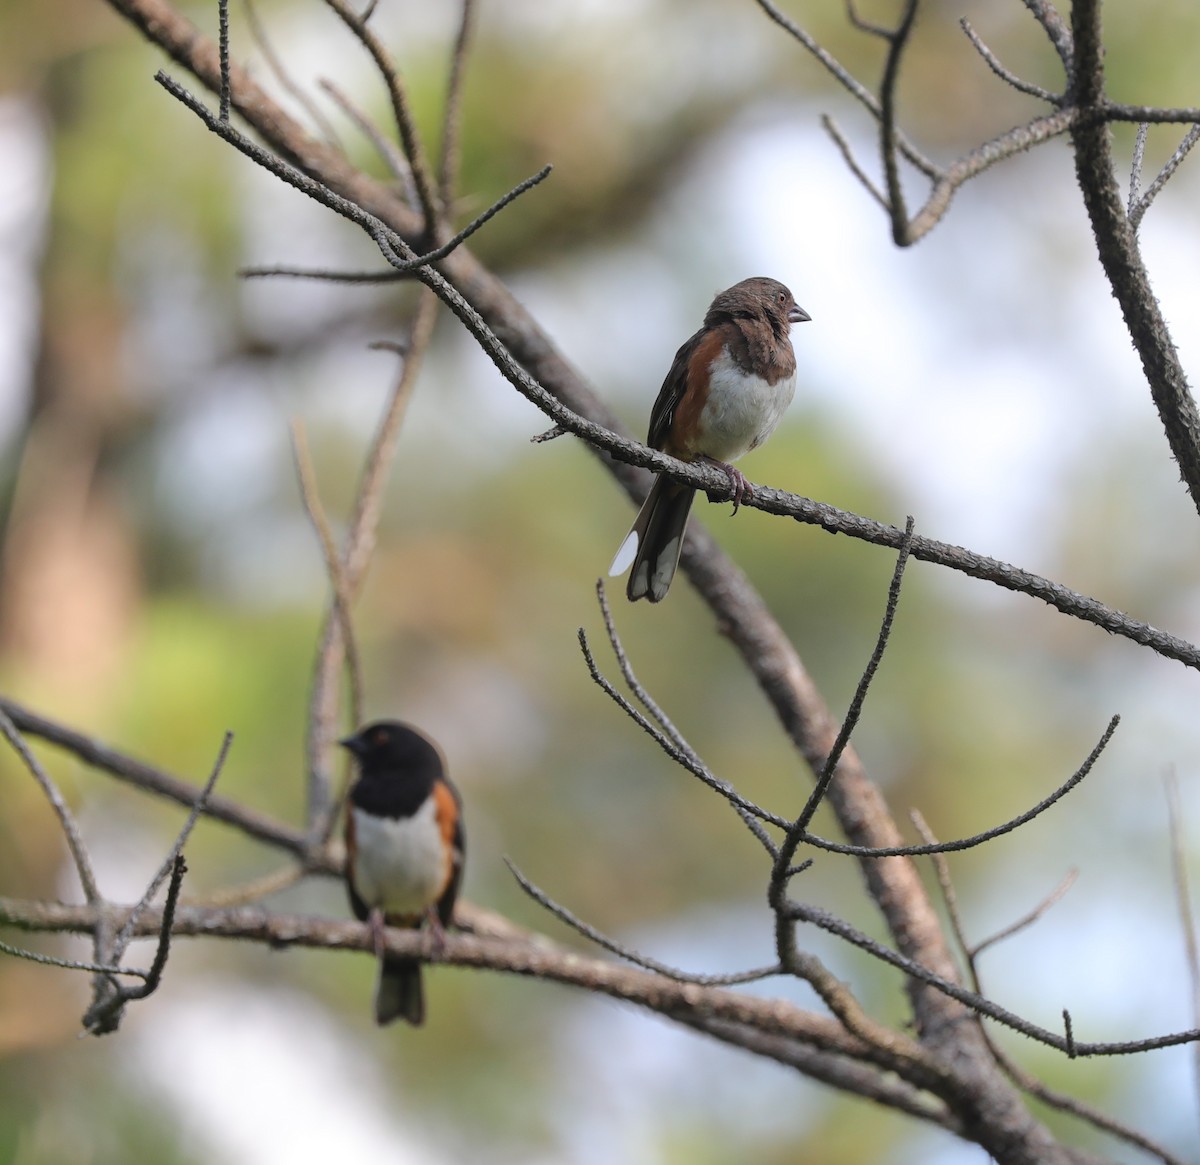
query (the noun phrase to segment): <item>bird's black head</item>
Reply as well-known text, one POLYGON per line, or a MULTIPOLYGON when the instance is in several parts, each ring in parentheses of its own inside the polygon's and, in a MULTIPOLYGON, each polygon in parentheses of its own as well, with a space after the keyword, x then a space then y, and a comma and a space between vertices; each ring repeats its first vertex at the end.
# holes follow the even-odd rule
POLYGON ((394 817, 408 810, 409 802, 421 803, 437 780, 445 775, 441 753, 428 738, 412 727, 397 721, 376 721, 365 726, 356 733, 339 741, 358 761, 361 775, 351 792, 351 800, 359 807, 394 817))

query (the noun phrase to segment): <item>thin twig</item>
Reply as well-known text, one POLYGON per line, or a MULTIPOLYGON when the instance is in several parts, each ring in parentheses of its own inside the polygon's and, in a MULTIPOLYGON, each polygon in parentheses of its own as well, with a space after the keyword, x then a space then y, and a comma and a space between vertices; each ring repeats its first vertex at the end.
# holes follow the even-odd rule
POLYGON ((218 36, 220 63, 219 117, 221 121, 228 122, 230 117, 231 93, 230 84, 230 57, 228 0, 218 0, 218 17, 219 21, 218 36))
POLYGON ((1051 93, 1049 90, 1020 78, 1005 67, 975 31, 968 18, 962 16, 959 23, 964 32, 982 58, 995 75, 1018 91, 1056 105, 1062 101, 1062 96, 1051 93))
POLYGON ((1074 65, 1074 45, 1071 31, 1050 0, 1024 0, 1026 8, 1030 11, 1046 33, 1058 55, 1068 78, 1068 91, 1073 87, 1074 65))
POLYGON ((809 904, 793 902, 789 906, 790 917, 797 921, 809 923, 843 939, 879 960, 896 968, 982 1015, 995 1020, 1035 1041, 1064 1052, 1072 1058, 1123 1056, 1200 1041, 1200 1027, 1142 1039, 1114 1042, 1079 1042, 1075 1040, 1069 1013, 1064 1010, 1066 1034, 1060 1035, 1031 1022, 971 990, 937 975, 921 964, 900 954, 825 910, 809 904))
POLYGON ((506 856, 502 859, 524 892, 545 909, 585 938, 628 962, 666 977, 676 982, 697 984, 703 986, 730 986, 763 980, 781 973, 779 964, 736 973, 722 974, 700 974, 683 971, 660 962, 617 942, 583 921, 565 907, 558 903, 524 875, 512 860, 506 856))
POLYGON ((584 630, 579 628, 578 638, 585 661, 592 679, 631 719, 649 735, 670 758, 723 797, 740 812, 743 820, 772 856, 776 856, 776 845, 753 818, 784 829, 788 824, 787 820, 762 808, 741 795, 728 783, 711 772, 688 745, 679 749, 670 738, 618 691, 599 669, 584 630))
MULTIPOLYGON (((1136 232, 1144 215, 1153 201, 1196 143, 1200 138, 1200 122, 1192 126, 1176 150, 1164 165, 1150 186, 1129 213, 1130 226, 1136 232)), ((1139 125, 1139 137, 1146 126, 1146 122, 1139 125)))
POLYGON ((823 126, 839 150, 847 166, 860 183, 875 200, 886 213, 888 208, 887 197, 860 165, 849 143, 836 123, 830 115, 822 115, 821 120, 823 126))
MULTIPOLYGON (((1182 1161, 1137 1131, 1116 1120, 1107 1113, 1065 1094, 1050 1088, 1022 1068, 998 1046, 986 1026, 981 1023, 980 1030, 996 1063, 1015 1085, 1049 1106, 1068 1114, 1160 1158, 1167 1165, 1185 1165, 1182 1161)), ((934 852, 931 857, 956 943, 963 955, 973 990, 982 996, 983 988, 975 956, 984 944, 972 949, 967 939, 958 908, 956 895, 945 855, 934 852)), ((933 844, 938 841, 919 812, 913 809, 911 816, 915 827, 926 842, 933 844)), ((1067 880, 1050 897, 1056 900, 1069 884, 1067 880)), ((1073 881, 1074 870, 1067 877, 1073 881)))
MULTIPOLYGON (((596 584, 596 593, 609 641, 623 678, 631 691, 681 756, 686 758, 685 769, 697 775, 703 773, 717 780, 680 731, 638 680, 619 635, 607 596, 605 583, 602 577, 596 584)), ((736 802, 730 802, 742 820, 773 858, 777 852, 776 842, 766 833, 759 819, 760 812, 755 812, 736 802)), ((598 669, 588 665, 593 678, 597 679, 598 669)), ((722 781, 722 792, 733 788, 722 781)), ((584 636, 585 658, 590 654, 584 636)))
MULTIPOLYGON (((929 854, 935 873, 954 939, 966 962, 974 990, 982 993, 980 983, 975 970, 970 947, 958 906, 957 896, 950 873, 949 864, 945 854, 935 848, 929 854)), ((938 840, 920 812, 916 808, 910 809, 909 816, 918 833, 927 845, 937 846, 938 840)))
POLYGON ((805 833, 833 779, 839 762, 859 721, 868 691, 889 642, 914 535, 914 519, 911 515, 907 517, 905 533, 889 587, 883 620, 871 655, 861 675, 846 715, 816 783, 804 807, 789 831, 801 836, 805 833))
POLYGON ((877 23, 866 20, 858 13, 854 0, 846 0, 847 15, 853 27, 868 34, 889 42, 893 41, 894 31, 877 23))
MULTIPOLYGON (((1200 1027, 1200 948, 1191 897, 1186 855, 1185 835, 1178 777, 1173 769, 1166 773, 1164 780, 1168 812, 1171 856, 1177 907, 1187 963, 1191 996, 1193 1023, 1200 1027)), ((1196 1045, 1193 1058, 1193 1086, 1196 1090, 1197 1114, 1200 1115, 1200 1045, 1196 1045)))
POLYGON ((425 154, 398 67, 381 40, 367 27, 366 18, 355 13, 346 0, 325 0, 326 4, 337 14, 369 53, 386 85, 391 103, 393 115, 413 177, 424 218, 425 235, 435 243, 441 230, 443 210, 431 179, 425 154))
POLYGON ((97 997, 83 1017, 83 1027, 97 1037, 117 1030, 127 1003, 147 998, 159 987, 169 954, 171 933, 183 879, 187 871, 186 863, 181 853, 176 853, 171 864, 171 876, 158 928, 158 943, 154 959, 143 983, 137 986, 116 985, 110 992, 97 992, 97 997))
POLYGON ((840 1006, 845 1007, 833 988, 822 986, 811 974, 822 969, 812 967, 812 957, 797 946, 795 921, 787 892, 790 881, 802 868, 794 865, 793 860, 813 815, 830 786, 853 729, 858 720, 870 684, 889 640, 913 535, 913 518, 909 516, 905 536, 890 583, 884 615, 874 649, 861 677, 846 717, 822 766, 812 793, 797 818, 789 824, 783 841, 777 848, 767 884, 767 900, 775 918, 775 943, 780 964, 787 970, 806 978, 845 1023, 861 1023, 861 1019, 850 1009, 836 1010, 840 1006))
POLYGON ((133 1000, 147 997, 157 989, 168 958, 172 926, 179 899, 183 878, 187 871, 187 866, 182 853, 177 853, 172 862, 171 875, 167 893, 163 908, 159 943, 148 975, 144 984, 137 988, 127 989, 127 998, 133 1000))
POLYGON ((1121 122, 1160 124, 1183 124, 1192 125, 1200 122, 1200 106, 1184 107, 1158 107, 1114 102, 1101 95, 1096 105, 1088 107, 1088 115, 1082 122, 1089 125, 1099 125, 1121 122))
POLYGON ((1071 868, 1064 876, 1057 886, 1039 903, 1023 916, 1008 926, 975 944, 970 953, 973 960, 990 947, 1016 934, 1034 924, 1058 902, 1062 899, 1074 884, 1078 877, 1078 869, 1071 868))
POLYGON ((320 79, 317 85, 330 95, 372 144, 392 175, 402 185, 408 205, 415 209, 419 203, 410 165, 402 153, 383 132, 376 123, 337 86, 329 79, 320 79))
POLYGON ((698 756, 680 731, 646 690, 637 677, 617 630, 611 607, 608 601, 605 582, 602 578, 597 580, 595 589, 606 632, 621 674, 632 693, 680 751, 699 762, 698 756))
POLYGON ((1148 123, 1142 122, 1137 127, 1131 166, 1131 171, 1126 212, 1131 220, 1140 195, 1141 172, 1143 163, 1149 128, 1148 123))
POLYGON ((894 240, 898 245, 907 242, 909 237, 909 224, 905 198, 899 172, 897 103, 896 96, 901 64, 916 17, 918 0, 907 0, 900 22, 894 31, 883 34, 888 43, 888 49, 883 76, 880 87, 880 143, 894 240))
MULTIPOLYGON (((0 697, 0 713, 26 733, 40 738, 65 749, 89 765, 140 788, 165 797, 191 809, 201 794, 200 787, 163 770, 131 757, 91 737, 44 717, 5 697, 0 697)), ((294 828, 231 799, 213 794, 204 805, 204 815, 235 827, 251 837, 304 858, 306 847, 304 835, 294 828)), ((330 871, 329 865, 318 861, 313 868, 330 871)))
POLYGON ((300 419, 292 422, 293 447, 303 504, 318 537, 333 595, 335 608, 345 649, 350 693, 350 720, 356 726, 362 723, 363 694, 361 661, 353 625, 353 597, 340 554, 321 501, 304 427, 300 419))
POLYGON ((268 268, 256 267, 242 269, 239 273, 244 278, 285 275, 349 282, 387 282, 404 278, 422 268, 445 258, 509 204, 548 177, 553 167, 548 164, 535 174, 521 182, 444 244, 425 254, 392 262, 390 271, 370 276, 356 273, 340 274, 324 271, 277 267, 268 268))
POLYGON ((138 919, 168 875, 172 873, 194 828, 204 811, 205 806, 224 767, 233 741, 233 732, 226 731, 210 773, 164 861, 139 900, 132 909, 129 917, 114 939, 112 951, 113 962, 119 960, 131 938, 138 919))
POLYGON ((279 277, 303 279, 353 285, 373 285, 392 284, 406 277, 389 269, 381 271, 350 271, 320 268, 296 267, 281 264, 240 268, 236 274, 242 279, 279 277))
MULTIPOLYGON (((374 551, 376 532, 382 513, 384 489, 395 454, 404 417, 432 336, 437 314, 438 298, 422 287, 404 351, 402 367, 367 456, 358 486, 342 557, 347 592, 351 603, 357 597, 374 551)), ((331 799, 324 778, 325 755, 335 735, 338 718, 338 691, 336 679, 345 644, 339 634, 340 623, 331 607, 321 632, 310 698, 307 737, 307 753, 311 777, 310 804, 315 810, 310 825, 313 837, 324 845, 332 834, 342 796, 331 799)))
POLYGON ((249 882, 209 892, 198 898, 189 897, 188 905, 223 908, 255 902, 293 886, 305 877, 308 872, 303 865, 293 863, 249 882))
MULTIPOLYGON (((33 754, 16 725, 5 710, 0 710, 0 731, 20 757, 23 763, 42 789, 58 819, 77 871, 86 901, 93 906, 102 901, 88 851, 73 814, 57 786, 33 754)), ((98 954, 96 962, 105 962, 98 954)))
POLYGON ((289 94, 307 113, 323 136, 327 144, 345 155, 345 148, 335 128, 306 90, 292 78, 283 61, 275 51, 264 25, 260 19, 254 0, 242 0, 243 6, 252 38, 262 54, 269 68, 283 90, 289 94))
POLYGON ((451 58, 438 165, 440 203, 448 213, 455 198, 460 159, 461 103, 466 61, 475 23, 475 0, 462 0, 459 27, 451 58))
POLYGON ((144 970, 68 959, 49 955, 10 945, 0 940, 0 952, 25 960, 44 965, 105 975, 126 975, 145 979, 150 972, 144 970))
POLYGON ((804 843, 826 851, 870 858, 911 857, 960 851, 977 847, 1000 836, 1011 832, 1043 813, 1070 792, 1089 774, 1110 740, 1120 722, 1120 715, 1114 715, 1097 743, 1079 768, 1053 792, 1030 809, 1002 824, 966 838, 951 842, 939 842, 933 845, 923 845, 871 848, 835 842, 806 833, 803 837, 804 843))
MULTIPOLYGON (((847 90, 870 110, 881 126, 881 146, 887 189, 883 194, 858 163, 846 139, 827 116, 822 120, 852 172, 889 216, 894 241, 901 246, 912 246, 942 220, 958 188, 991 166, 1069 130, 1080 115, 1078 108, 1035 86, 1028 86, 1003 69, 972 31, 967 32, 990 65, 993 61, 1003 78, 1061 107, 1053 112, 1016 127, 968 152, 948 167, 939 167, 918 152, 900 130, 896 119, 895 94, 901 61, 915 19, 917 0, 909 0, 895 30, 864 21, 851 9, 851 17, 857 26, 888 41, 888 55, 878 100, 811 37, 768 0, 755 0, 767 15, 799 41, 847 90), (923 207, 909 219, 899 174, 898 157, 905 157, 933 183, 923 207)), ((1107 105, 1103 110, 1089 110, 1089 115, 1115 119, 1127 116, 1129 110, 1107 105)), ((1039 16, 1053 38, 1056 18, 1049 11, 1039 16)))
MULTIPOLYGON (((793 37, 856 99, 878 119, 881 115, 880 105, 874 95, 864 86, 805 30, 793 21, 769 0, 755 0, 769 18, 793 37)), ((929 178, 935 179, 941 174, 938 166, 927 158, 903 135, 898 134, 898 146, 908 160, 929 178)))

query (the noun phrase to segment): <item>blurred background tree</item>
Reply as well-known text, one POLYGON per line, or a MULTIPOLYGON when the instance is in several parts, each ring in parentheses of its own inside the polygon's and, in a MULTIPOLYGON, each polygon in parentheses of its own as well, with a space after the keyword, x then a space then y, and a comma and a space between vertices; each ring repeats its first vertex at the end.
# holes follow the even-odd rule
MULTIPOLYGON (((744 466, 749 477, 928 533, 1031 568, 1193 640, 1200 636, 1194 520, 1092 250, 1065 146, 1053 146, 985 177, 916 252, 892 252, 883 221, 816 126, 829 109, 871 158, 872 129, 751 3, 667 0, 565 5, 483 1, 465 96, 461 222, 548 160, 556 174, 477 235, 471 246, 526 302, 574 362, 639 432, 670 359, 716 289, 757 272, 785 280, 815 320, 795 337, 802 380, 785 428, 744 466)), ((202 779, 226 727, 238 734, 221 789, 292 821, 302 812, 306 689, 328 583, 294 483, 288 422, 304 420, 329 511, 344 514, 366 441, 395 375, 395 358, 365 345, 400 334, 414 291, 237 279, 240 266, 275 262, 344 267, 379 265, 360 236, 206 136, 150 79, 162 58, 95 0, 16 0, 0 12, 0 430, 5 527, 0 593, 0 676, 7 694, 177 772, 202 779)), ((369 959, 178 943, 167 985, 109 1041, 76 1041, 83 978, 0 959, 0 1162, 311 1161, 370 1152, 397 1161, 968 1161, 979 1153, 606 1001, 449 969, 429 973, 430 1024, 422 1033, 371 1030, 369 959)), ((704 796, 601 700, 580 662, 574 630, 599 625, 591 587, 629 523, 629 506, 572 439, 529 449, 545 418, 511 393, 461 330, 442 319, 407 422, 359 623, 366 659, 367 713, 411 719, 442 742, 469 809, 468 896, 532 926, 559 929, 520 894, 501 864, 505 853, 596 926, 687 967, 724 971, 771 960, 761 858, 714 799, 704 796)), ((1021 811, 1074 769, 1114 710, 1125 722, 1106 759, 1073 799, 1017 836, 954 863, 965 916, 977 937, 1014 919, 1077 865, 1080 881, 1048 920, 989 955, 989 983, 1004 1002, 1052 1027, 1066 1005, 1094 1038, 1127 1038, 1191 1025, 1182 945, 1172 904, 1161 774, 1177 770, 1196 852, 1194 674, 1022 599, 914 564, 894 643, 855 741, 898 812, 918 805, 940 837, 965 835, 1021 811)), ((809 787, 769 711, 688 588, 657 609, 617 609, 641 676, 711 766, 759 803, 788 812, 809 787)), ((697 509, 763 593, 836 710, 845 705, 872 644, 893 559, 879 550, 753 514, 697 509)), ((948 156, 1025 115, 1024 101, 990 77, 952 19, 966 13, 1015 72, 1051 82, 1055 63, 1023 12, 977 2, 927 5, 903 89, 906 118, 931 153, 948 156)), ((1051 1082, 1142 1125, 1181 1154, 1195 1144, 1186 1050, 1125 1062, 1074 1062, 1002 1037, 1051 1082)), ((81 814, 107 887, 136 897, 182 815, 42 750, 81 814)), ((1109 80, 1118 98, 1167 105, 1194 102, 1194 4, 1110 5, 1109 80)), ((260 0, 255 10, 275 53, 305 90, 326 76, 384 121, 386 102, 358 47, 321 4, 260 0)), ((27 773, 1 754, 0 886, 11 895, 77 897, 57 827, 27 773)), ((436 126, 458 6, 383 0, 373 24, 400 59, 422 125, 436 126)), ((1196 318, 1195 184, 1186 167, 1146 220, 1143 239, 1169 316, 1196 318)), ((193 896, 269 871, 276 860, 218 824, 203 822, 189 851, 193 896)), ((813 945, 880 1015, 899 1015, 898 979, 822 937, 813 945)), ((860 76, 876 74, 882 50, 824 4, 802 14, 811 30, 860 76)), ((805 888, 833 909, 857 909, 858 871, 827 858, 805 888)), ((267 85, 273 74, 242 7, 233 6, 235 54, 267 85)), ((299 908, 346 913, 340 886, 307 884, 282 900, 299 908)), ((324 110, 363 166, 383 172, 346 117, 324 110)), ((211 33, 216 4, 179 5, 211 33)))

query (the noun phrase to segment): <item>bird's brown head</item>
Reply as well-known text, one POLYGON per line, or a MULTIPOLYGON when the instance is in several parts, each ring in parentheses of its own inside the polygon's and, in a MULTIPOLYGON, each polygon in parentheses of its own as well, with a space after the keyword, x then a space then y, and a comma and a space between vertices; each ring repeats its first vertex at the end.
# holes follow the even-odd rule
POLYGON ((797 305, 791 292, 783 283, 768 277, 753 277, 744 280, 721 292, 712 301, 705 318, 705 327, 712 327, 730 319, 765 319, 770 325, 773 332, 782 339, 787 337, 791 324, 811 320, 809 314, 797 305))

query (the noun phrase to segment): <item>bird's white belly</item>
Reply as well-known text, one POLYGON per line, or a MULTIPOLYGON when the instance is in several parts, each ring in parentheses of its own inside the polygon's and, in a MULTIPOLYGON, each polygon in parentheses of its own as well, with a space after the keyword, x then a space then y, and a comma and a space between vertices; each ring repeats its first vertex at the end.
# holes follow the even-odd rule
POLYGON ((705 436, 702 453, 717 460, 731 462, 762 443, 774 430, 794 396, 796 375, 783 378, 773 384, 747 373, 736 365, 726 352, 722 354, 711 366, 709 392, 701 414, 701 426, 705 436))
POLYGON ((437 900, 445 885, 446 867, 441 831, 436 816, 435 800, 431 797, 411 818, 379 818, 353 808, 355 850, 353 881, 356 892, 369 908, 379 907, 385 915, 418 915, 437 900))

